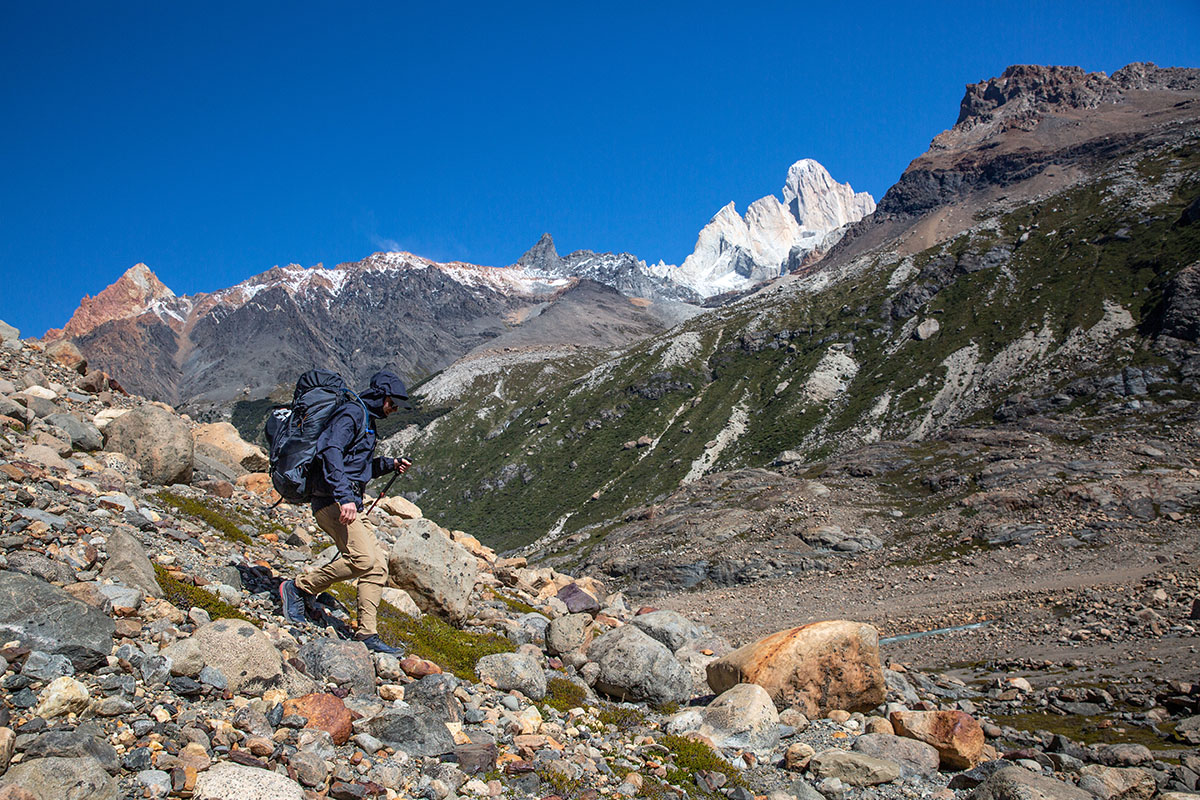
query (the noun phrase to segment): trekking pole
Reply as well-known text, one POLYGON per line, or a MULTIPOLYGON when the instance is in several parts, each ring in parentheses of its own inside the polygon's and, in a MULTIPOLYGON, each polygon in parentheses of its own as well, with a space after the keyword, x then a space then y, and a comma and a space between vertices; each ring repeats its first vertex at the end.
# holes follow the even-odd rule
MULTIPOLYGON (((379 495, 367 510, 364 516, 368 516, 381 499, 385 496, 395 481, 400 475, 402 473, 395 472, 379 495)), ((407 459, 400 459, 401 462, 410 466, 412 462, 408 462, 407 459)))

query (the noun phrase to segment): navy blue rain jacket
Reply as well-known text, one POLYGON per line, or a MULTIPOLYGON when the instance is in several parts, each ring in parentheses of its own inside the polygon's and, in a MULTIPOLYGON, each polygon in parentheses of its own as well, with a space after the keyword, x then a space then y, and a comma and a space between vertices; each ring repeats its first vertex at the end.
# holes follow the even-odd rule
POLYGON ((383 408, 384 399, 389 396, 396 398, 402 407, 408 407, 406 389, 400 378, 386 370, 373 375, 369 389, 360 395, 362 402, 351 399, 338 408, 318 439, 316 463, 321 468, 314 473, 312 508, 316 511, 334 502, 341 504, 353 502, 360 511, 363 506, 362 495, 367 483, 372 479, 394 471, 395 459, 372 456, 377 442, 375 420, 384 417, 383 408))

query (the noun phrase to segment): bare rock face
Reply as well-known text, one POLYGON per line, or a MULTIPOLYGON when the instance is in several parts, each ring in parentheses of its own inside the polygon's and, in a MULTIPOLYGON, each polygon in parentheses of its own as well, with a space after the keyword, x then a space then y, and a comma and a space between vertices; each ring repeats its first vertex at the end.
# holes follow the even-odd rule
POLYGON ((1191 341, 1200 341, 1200 261, 1183 269, 1173 279, 1167 289, 1165 309, 1162 324, 1162 333, 1175 338, 1191 341))
POLYGON ((269 461, 267 454, 262 448, 244 441, 234 426, 227 422, 217 422, 197 426, 193 431, 196 451, 240 470, 251 472, 264 472, 268 469, 269 461))
POLYGON ((388 558, 389 574, 395 587, 405 590, 421 610, 457 622, 465 618, 473 586, 478 575, 478 562, 472 554, 454 541, 434 523, 425 519, 405 521, 397 531, 395 541, 388 558))
POLYGON ((709 684, 714 691, 720 693, 739 683, 755 683, 767 690, 776 706, 781 709, 795 707, 810 718, 822 716, 831 710, 866 711, 882 703, 885 696, 885 685, 879 655, 877 630, 873 626, 851 621, 824 621, 780 631, 740 648, 710 664, 707 670, 709 684))
POLYGON ((897 735, 922 741, 932 746, 938 751, 942 767, 950 769, 968 769, 981 762, 985 740, 981 726, 972 716, 962 711, 894 711, 889 718, 897 735))
POLYGON ((115 419, 105 427, 105 448, 131 457, 140 464, 142 477, 149 483, 163 485, 190 482, 193 469, 194 445, 189 426, 179 417, 155 405, 142 405, 115 419))

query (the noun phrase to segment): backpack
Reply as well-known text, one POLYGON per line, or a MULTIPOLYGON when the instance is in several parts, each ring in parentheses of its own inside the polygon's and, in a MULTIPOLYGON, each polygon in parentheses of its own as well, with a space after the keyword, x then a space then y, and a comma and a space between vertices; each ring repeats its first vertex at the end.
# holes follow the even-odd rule
POLYGON ((318 438, 334 414, 345 402, 356 401, 364 408, 364 424, 361 436, 365 435, 369 415, 365 406, 355 393, 348 389, 341 376, 331 371, 316 369, 302 374, 296 384, 291 405, 274 407, 266 420, 265 430, 269 453, 269 472, 274 488, 285 502, 302 503, 311 499, 310 470, 316 455, 318 438))

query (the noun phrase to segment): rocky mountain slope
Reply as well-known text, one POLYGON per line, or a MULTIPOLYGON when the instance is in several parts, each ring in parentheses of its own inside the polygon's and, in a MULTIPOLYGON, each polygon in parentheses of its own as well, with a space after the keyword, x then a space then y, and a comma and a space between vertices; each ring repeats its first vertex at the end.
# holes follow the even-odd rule
MULTIPOLYGON (((390 582, 381 611, 381 634, 407 655, 373 655, 351 639, 353 588, 343 585, 313 605, 309 623, 284 626, 275 598, 279 578, 329 562, 336 552, 316 534, 307 509, 272 505, 261 454, 222 425, 197 425, 161 404, 107 390, 104 376, 74 360, 68 369, 0 325, 0 639, 0 799, 15 800, 150 798, 309 800, 358 798, 547 797, 592 800, 602 797, 868 800, 882 796, 955 798, 1190 799, 1200 777, 1200 685, 1161 668, 1154 676, 1064 679, 1084 662, 1008 658, 954 673, 920 671, 896 658, 893 621, 879 629, 847 618, 760 630, 733 599, 711 621, 744 620, 732 638, 672 610, 639 609, 603 582, 497 554, 468 533, 444 529, 401 498, 386 498, 366 519, 388 555, 390 582)), ((1067 602, 1062 624, 1144 646, 1195 636, 1194 571, 1185 575, 1164 570, 1138 587, 1137 601, 1114 602, 1098 595, 1067 602)), ((1014 629, 1029 608, 1014 605, 1005 612, 1014 629)), ((1026 454, 1026 442, 1013 439, 990 443, 1026 454)))
MULTIPOLYGON (((1159 423, 1161 410, 1195 401, 1196 342, 1186 321, 1194 311, 1193 274, 1200 249, 1196 71, 1160 70, 1134 65, 1109 78, 1084 76, 1076 70, 1014 68, 1005 74, 1011 97, 979 119, 973 111, 912 165, 873 216, 857 224, 818 266, 778 282, 742 301, 705 313, 577 376, 568 373, 525 394, 493 395, 486 379, 457 395, 458 408, 424 431, 409 431, 394 443, 417 461, 411 495, 440 516, 478 532, 498 547, 527 544, 546 535, 600 539, 628 514, 716 471, 769 466, 780 460, 813 463, 877 441, 925 441, 953 428, 1046 413, 1082 419, 1124 397, 1135 397, 1148 426, 1159 423), (1113 88, 1095 95, 1078 91, 1079 83, 1113 88)), ((971 86, 969 99, 996 91, 971 86)))

